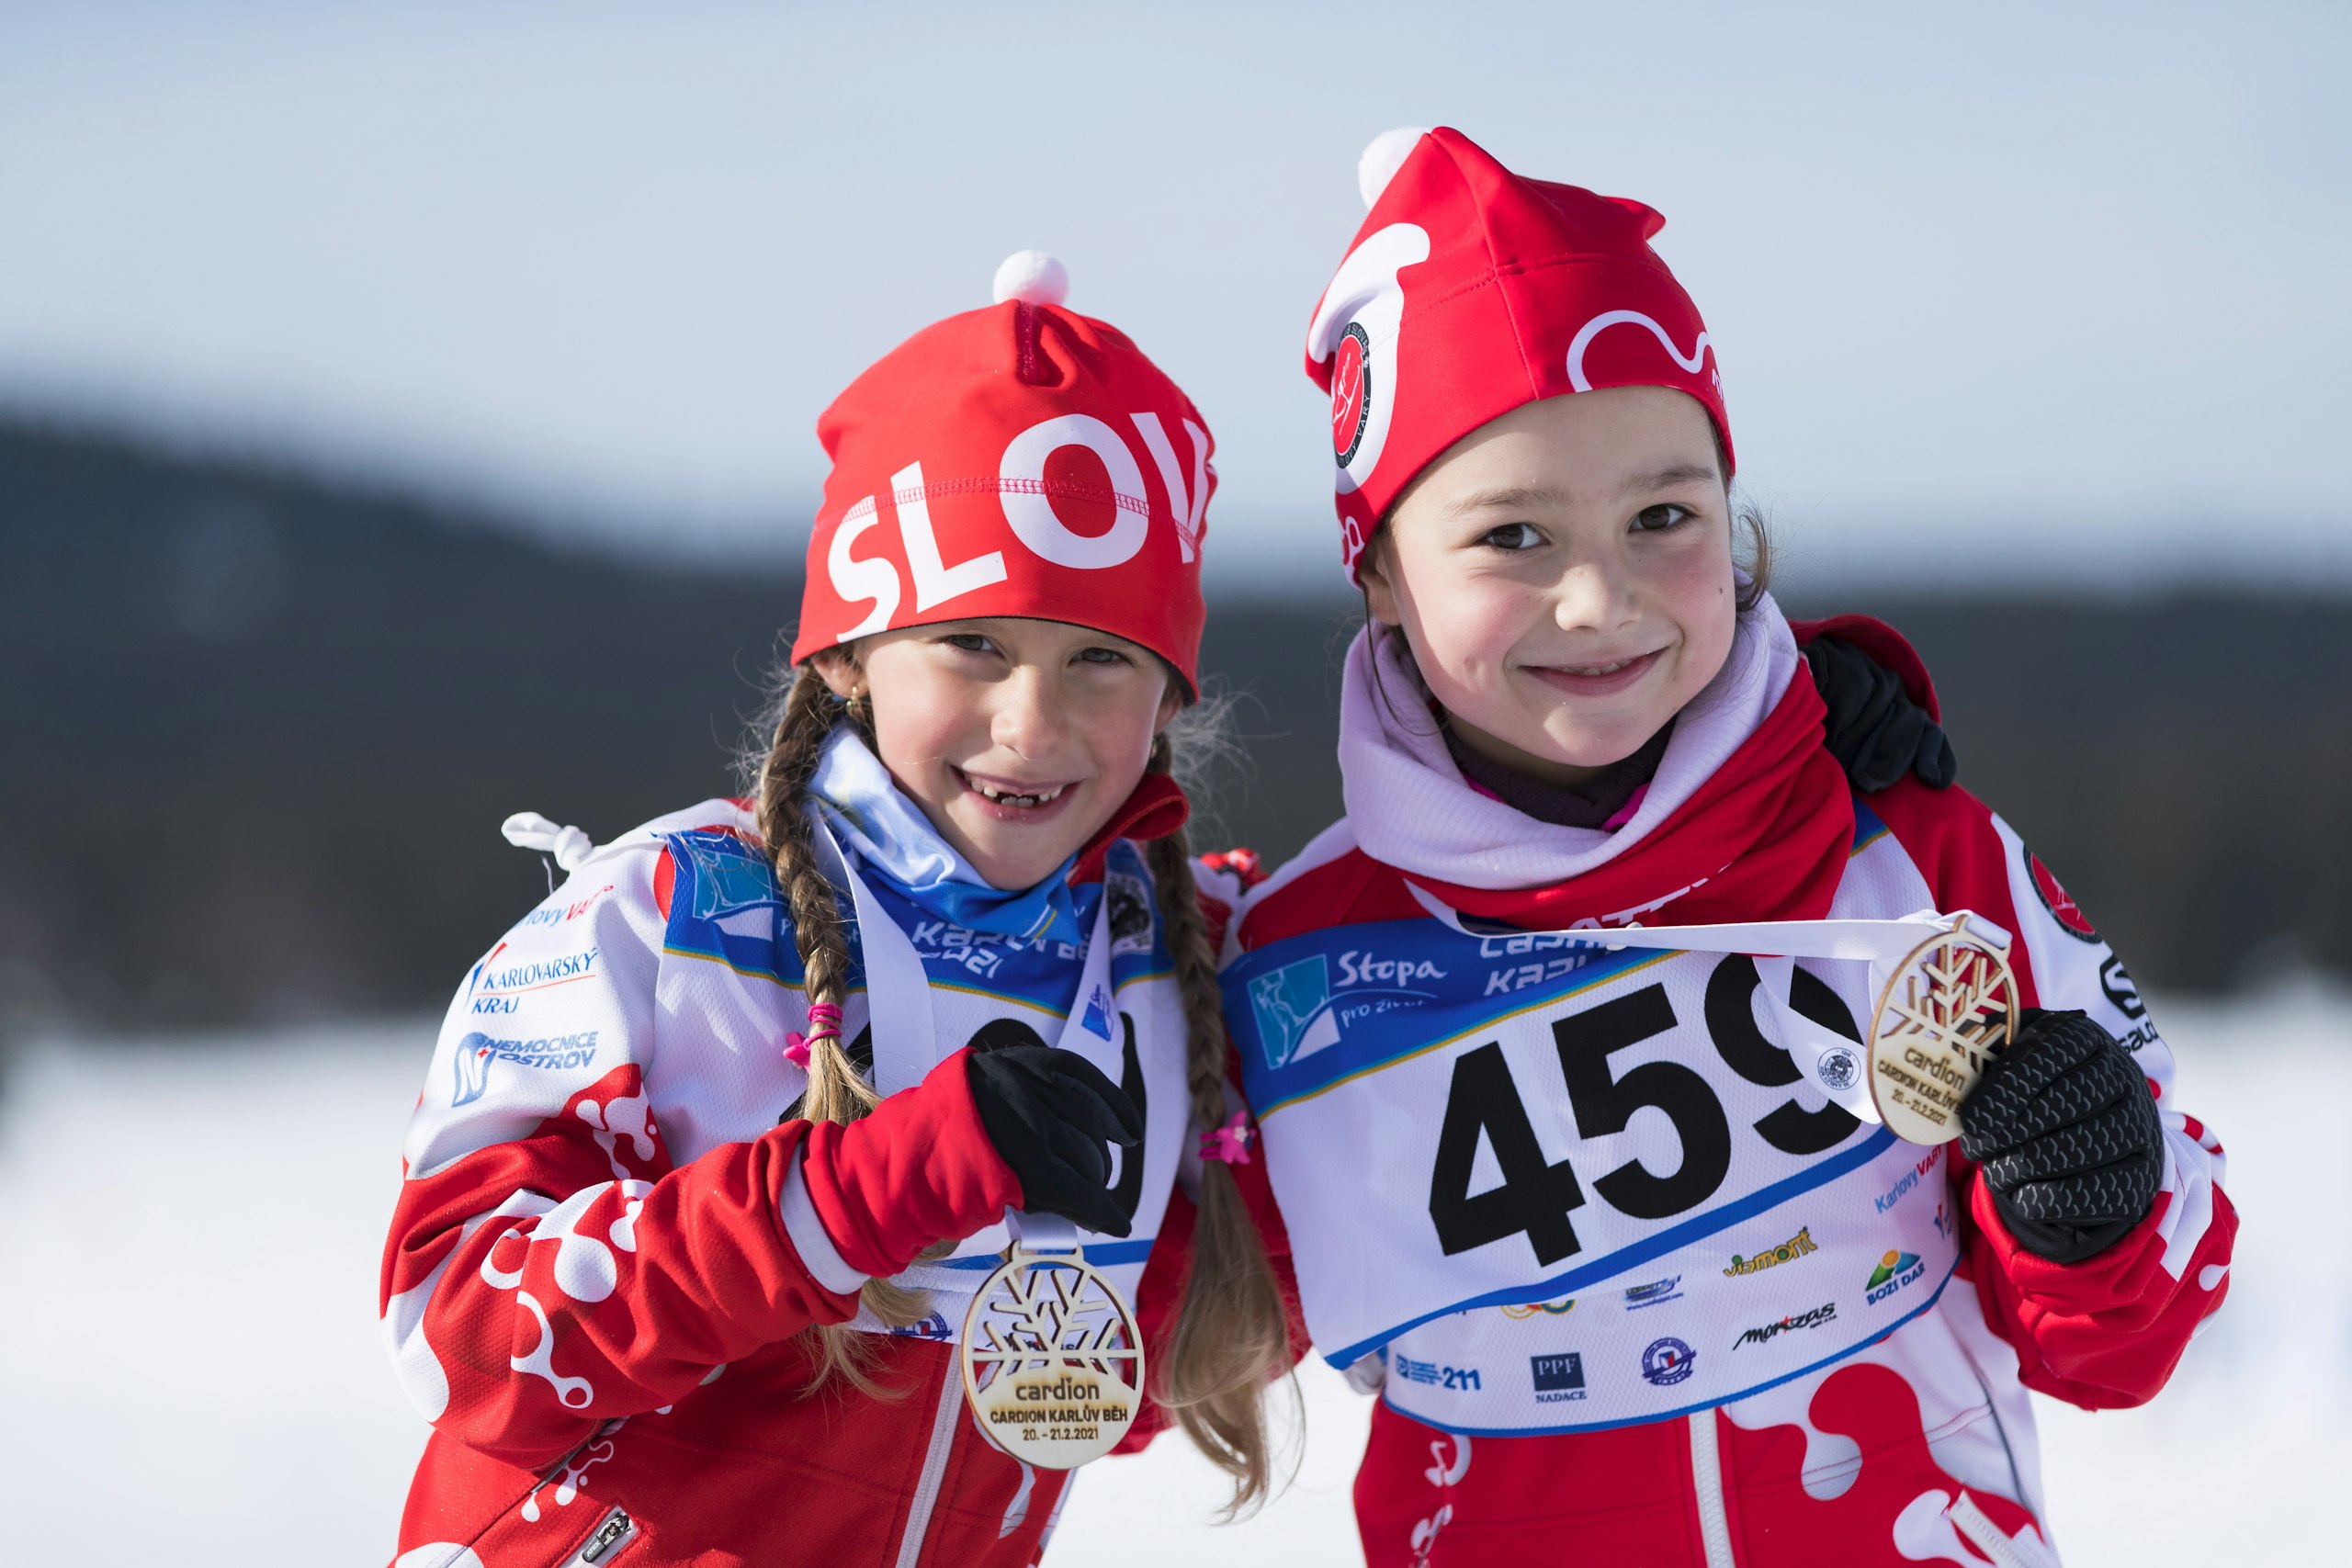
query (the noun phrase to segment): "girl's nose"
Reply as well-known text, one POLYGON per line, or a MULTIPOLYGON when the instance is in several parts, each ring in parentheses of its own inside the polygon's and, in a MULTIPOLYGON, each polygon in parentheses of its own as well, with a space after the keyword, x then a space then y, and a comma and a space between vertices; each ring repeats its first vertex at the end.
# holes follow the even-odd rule
POLYGON ((1046 672, 1025 665, 997 685, 997 699, 991 717, 991 739, 1000 746, 1023 757, 1041 758, 1054 754, 1067 736, 1068 725, 1061 691, 1046 672))
POLYGON ((1605 558, 1586 558, 1572 564, 1563 575, 1553 595, 1555 624, 1563 630, 1611 633, 1634 617, 1631 592, 1619 562, 1605 558))

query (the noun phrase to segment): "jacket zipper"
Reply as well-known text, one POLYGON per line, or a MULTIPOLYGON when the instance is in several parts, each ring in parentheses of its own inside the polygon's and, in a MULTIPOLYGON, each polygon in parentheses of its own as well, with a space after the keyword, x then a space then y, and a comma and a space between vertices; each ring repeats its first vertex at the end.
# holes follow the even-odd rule
POLYGON ((894 1568, 917 1568, 927 1536, 929 1523, 940 1492, 962 1410, 960 1358, 950 1345, 922 1466, 909 1510, 894 1568))
POLYGON ((599 1568, 611 1562, 638 1534, 636 1522, 623 1508, 616 1506, 608 1511, 573 1554, 566 1559, 562 1568, 599 1568))
POLYGON ((1716 1411, 1712 1407, 1691 1412, 1688 1420, 1695 1506, 1699 1522, 1706 1568, 1738 1568, 1729 1532, 1720 1456, 1716 1411))

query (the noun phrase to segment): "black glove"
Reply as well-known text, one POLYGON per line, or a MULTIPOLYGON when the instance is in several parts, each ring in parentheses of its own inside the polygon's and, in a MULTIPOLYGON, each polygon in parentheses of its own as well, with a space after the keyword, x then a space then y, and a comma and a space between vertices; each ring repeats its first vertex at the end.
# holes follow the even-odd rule
POLYGON ((1826 635, 1815 638, 1802 650, 1828 710, 1825 725, 1825 746, 1845 770, 1854 788, 1865 794, 1883 790, 1912 772, 1931 788, 1945 788, 1956 780, 1956 758, 1939 725, 1909 698, 1901 678, 1853 644, 1826 635))
POLYGON ((1105 1141, 1134 1150, 1142 1140, 1142 1120, 1130 1097, 1091 1064, 1075 1053, 1042 1045, 1011 1045, 974 1053, 967 1059, 969 1086, 988 1137, 1023 1187, 1024 1211, 1059 1215, 1099 1234, 1125 1237, 1133 1222, 1109 1190, 1110 1161, 1105 1141))
POLYGON ((2003 1221, 2025 1249, 2059 1264, 2079 1262, 2113 1244, 2145 1218, 2152 1207, 2163 1173, 2162 1119, 2145 1078, 2115 1038, 2080 1011, 2026 1009, 2015 1041, 1993 1061, 1959 1107, 1962 1153, 1975 1163, 2003 1221))

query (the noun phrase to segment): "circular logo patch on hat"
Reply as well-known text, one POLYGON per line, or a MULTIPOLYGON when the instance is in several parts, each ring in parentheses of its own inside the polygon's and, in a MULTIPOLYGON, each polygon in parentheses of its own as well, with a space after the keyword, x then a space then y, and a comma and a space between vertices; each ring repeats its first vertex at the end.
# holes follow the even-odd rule
POLYGON ((1331 382, 1332 442, 1336 461, 1342 468, 1349 466, 1359 448, 1368 422, 1371 400, 1368 333, 1360 323, 1351 322, 1343 333, 1335 351, 1331 382))
POLYGON ((2041 900, 2052 918, 2074 936, 2086 942, 2096 942, 2098 939, 2091 922, 2037 854, 2027 852, 2027 863, 2030 879, 2041 900))

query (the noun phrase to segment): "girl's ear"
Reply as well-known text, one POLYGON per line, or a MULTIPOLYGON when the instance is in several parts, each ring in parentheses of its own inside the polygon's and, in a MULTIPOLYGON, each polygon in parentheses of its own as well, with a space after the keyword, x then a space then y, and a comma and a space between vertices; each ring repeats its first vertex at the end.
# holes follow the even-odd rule
POLYGON ((810 661, 835 696, 846 703, 864 694, 865 680, 851 649, 838 646, 820 650, 810 657, 810 661))
POLYGON ((1369 618, 1389 626, 1402 626, 1398 595, 1389 575, 1389 552, 1385 546, 1385 532, 1375 535, 1358 559, 1358 576, 1369 618))

